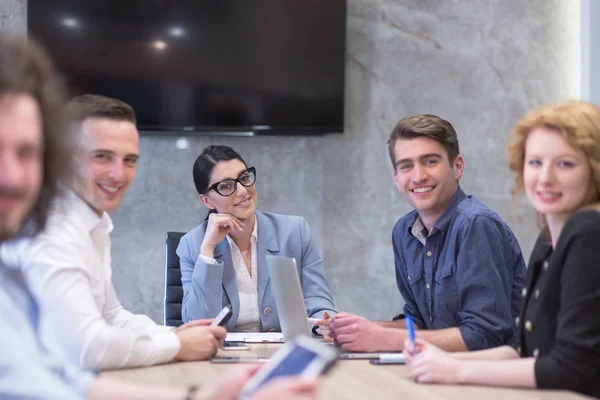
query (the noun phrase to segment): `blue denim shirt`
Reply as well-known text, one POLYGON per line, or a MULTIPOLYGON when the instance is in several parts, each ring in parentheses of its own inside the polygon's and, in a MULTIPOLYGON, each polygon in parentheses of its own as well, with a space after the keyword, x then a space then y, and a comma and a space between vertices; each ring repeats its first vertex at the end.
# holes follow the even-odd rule
POLYGON ((48 324, 38 303, 28 290, 20 270, 6 267, 0 262, 0 399, 59 399, 63 400, 87 398, 89 387, 94 377, 91 373, 83 371, 64 358, 57 346, 53 346, 53 336, 47 334, 56 327, 48 324))
POLYGON ((513 321, 520 309, 526 267, 517 239, 500 217, 472 196, 467 196, 459 186, 450 204, 428 235, 414 230, 422 224, 415 210, 399 219, 393 230, 392 237, 395 260, 397 285, 405 301, 404 313, 411 316, 420 329, 438 329, 458 327, 468 350, 479 350, 513 343, 517 338, 517 331, 513 321))

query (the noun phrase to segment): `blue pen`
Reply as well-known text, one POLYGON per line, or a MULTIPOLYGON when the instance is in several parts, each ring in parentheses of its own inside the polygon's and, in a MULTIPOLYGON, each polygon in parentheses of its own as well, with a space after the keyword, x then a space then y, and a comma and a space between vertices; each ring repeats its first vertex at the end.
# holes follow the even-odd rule
POLYGON ((409 315, 406 315, 405 320, 407 330, 409 339, 413 348, 413 354, 416 355, 417 351, 415 343, 415 334, 414 323, 412 319, 409 315))

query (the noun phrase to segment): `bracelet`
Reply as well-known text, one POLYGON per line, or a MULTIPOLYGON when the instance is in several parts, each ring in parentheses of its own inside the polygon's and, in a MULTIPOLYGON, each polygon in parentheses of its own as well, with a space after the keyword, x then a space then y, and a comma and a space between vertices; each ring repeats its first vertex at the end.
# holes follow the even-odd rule
POLYGON ((201 387, 198 385, 193 385, 189 387, 185 398, 183 399, 186 400, 193 400, 194 398, 194 396, 199 389, 201 387))

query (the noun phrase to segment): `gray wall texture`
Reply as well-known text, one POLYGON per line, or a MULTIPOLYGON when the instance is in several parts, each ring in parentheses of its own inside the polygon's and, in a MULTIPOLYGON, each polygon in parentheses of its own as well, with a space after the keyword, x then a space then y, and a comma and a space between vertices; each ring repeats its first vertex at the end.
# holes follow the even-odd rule
MULTIPOLYGON (((175 138, 143 137, 137 177, 117 212, 112 215, 115 223, 112 252, 113 280, 124 307, 132 311, 147 314, 159 323, 162 319, 164 272, 164 238, 167 230, 188 231, 202 221, 206 212, 197 200, 191 176, 192 164, 204 145, 224 144, 235 148, 258 172, 259 209, 305 216, 322 250, 326 270, 339 309, 357 313, 372 319, 388 319, 402 309, 403 301, 395 285, 391 232, 396 220, 411 209, 395 188, 385 142, 398 119, 416 113, 434 113, 452 122, 458 133, 467 168, 460 185, 499 213, 515 231, 527 258, 537 234, 533 213, 522 198, 518 213, 509 192, 512 183, 504 153, 509 130, 526 111, 542 104, 579 97, 580 62, 579 1, 547 0, 397 0, 348 0, 345 134, 316 137, 191 137, 189 149, 178 150, 175 138)), ((0 31, 21 34, 26 31, 26 0, 3 0, 0 4, 0 31)))

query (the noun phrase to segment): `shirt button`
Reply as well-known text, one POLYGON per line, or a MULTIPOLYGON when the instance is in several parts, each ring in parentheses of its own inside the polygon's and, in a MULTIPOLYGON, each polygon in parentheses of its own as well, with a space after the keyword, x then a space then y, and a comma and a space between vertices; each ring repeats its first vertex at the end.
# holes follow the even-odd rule
POLYGON ((432 323, 432 316, 429 317, 429 318, 432 323))
POLYGON ((523 288, 521 294, 522 292, 522 296, 525 297, 526 297, 527 293, 527 289, 525 288, 523 288))
POLYGON ((525 328, 528 332, 532 332, 533 330, 533 326, 531 321, 526 321, 525 324, 525 328))
POLYGON ((515 323, 516 327, 519 327, 520 319, 518 316, 515 318, 515 323))
POLYGON ((533 357, 536 358, 539 356, 539 349, 535 348, 537 349, 534 349, 533 353, 533 357))
POLYGON ((278 331, 274 328, 272 328, 267 331, 269 332, 276 332, 278 331))
POLYGON ((426 255, 430 257, 432 254, 432 252, 431 251, 427 251, 426 255))
POLYGON ((272 309, 269 307, 265 307, 263 311, 264 315, 268 315, 267 316, 271 314, 272 313, 272 309))
POLYGON ((409 282, 411 279, 411 277, 409 275, 408 278, 409 282))
POLYGON ((548 261, 544 261, 543 264, 543 268, 544 270, 548 270, 549 266, 549 262, 548 261))
POLYGON ((535 299, 538 299, 540 295, 540 290, 538 289, 536 289, 534 295, 535 299))
POLYGON ((430 284, 426 284, 426 288, 429 289, 430 289, 430 284))

